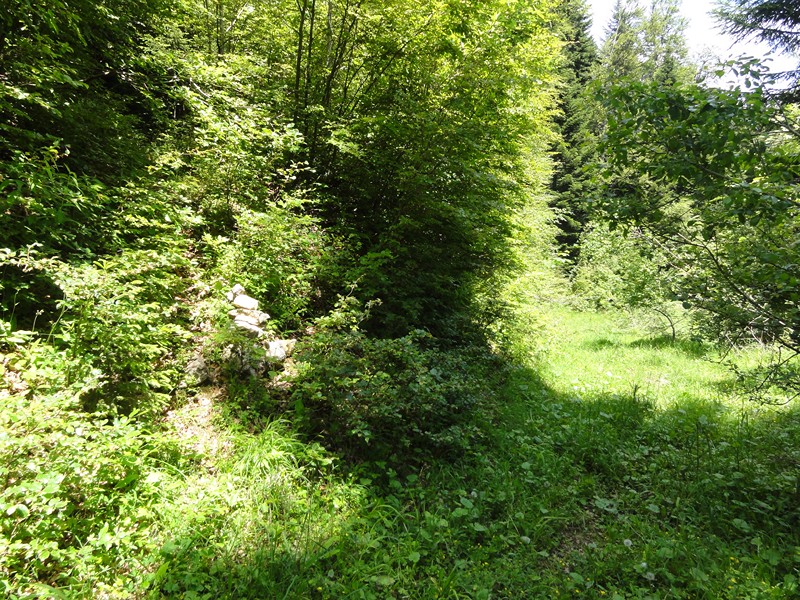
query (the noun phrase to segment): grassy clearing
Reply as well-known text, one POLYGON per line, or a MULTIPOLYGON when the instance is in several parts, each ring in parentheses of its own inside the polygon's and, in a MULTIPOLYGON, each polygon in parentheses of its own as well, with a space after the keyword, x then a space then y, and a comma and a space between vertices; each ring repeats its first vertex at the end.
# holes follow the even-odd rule
POLYGON ((722 364, 720 354, 710 345, 688 339, 678 338, 674 343, 668 335, 650 335, 637 326, 628 315, 611 313, 575 312, 564 309, 552 309, 547 325, 549 343, 542 371, 543 383, 556 394, 578 399, 612 395, 629 396, 645 400, 661 410, 685 400, 700 402, 735 402, 735 396, 731 394, 734 382, 731 371, 722 364))
POLYGON ((733 379, 712 348, 685 341, 650 337, 617 316, 553 310, 548 320, 551 343, 541 368, 514 375, 520 394, 510 402, 503 419, 521 433, 516 449, 537 456, 529 468, 544 485, 569 489, 570 515, 552 547, 546 573, 548 593, 557 596, 671 598, 789 598, 797 594, 798 542, 798 413, 794 408, 772 409, 745 403, 733 392, 733 379), (559 478, 552 466, 567 463, 559 478))
POLYGON ((164 519, 171 536, 149 589, 155 597, 298 598, 795 598, 800 552, 798 533, 798 413, 792 409, 767 409, 742 403, 731 391, 731 376, 710 348, 649 337, 617 317, 556 309, 542 317, 552 341, 543 363, 509 370, 495 410, 484 425, 487 436, 458 461, 433 460, 418 469, 376 463, 345 469, 319 448, 316 460, 282 425, 237 443, 237 454, 204 476, 184 481, 164 519))
POLYGON ((619 316, 550 308, 530 315, 531 330, 539 330, 529 362, 499 372, 476 420, 481 432, 458 458, 432 457, 416 465, 378 461, 354 466, 297 434, 291 421, 268 421, 241 408, 252 400, 252 385, 202 389, 170 414, 162 430, 148 430, 126 419, 103 423, 70 411, 63 400, 42 398, 27 390, 5 392, 2 449, 6 470, 3 581, 8 597, 232 598, 792 598, 798 596, 799 532, 800 415, 794 407, 772 408, 745 403, 733 393, 732 376, 710 347, 653 337, 619 316))

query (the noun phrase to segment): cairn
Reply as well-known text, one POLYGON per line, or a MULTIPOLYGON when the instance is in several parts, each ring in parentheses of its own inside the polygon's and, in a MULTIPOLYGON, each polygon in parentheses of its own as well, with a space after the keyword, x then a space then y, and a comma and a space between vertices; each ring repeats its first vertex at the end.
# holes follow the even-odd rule
POLYGON ((266 353, 267 358, 277 361, 284 361, 292 352, 296 343, 296 339, 282 340, 265 340, 270 335, 261 327, 271 318, 268 314, 259 310, 259 301, 247 295, 243 286, 236 284, 225 296, 233 307, 228 313, 235 327, 265 342, 262 346, 266 353))
POLYGON ((233 322, 234 326, 242 330, 259 338, 266 336, 267 332, 261 327, 270 317, 268 314, 259 310, 259 301, 247 295, 244 288, 240 284, 236 284, 226 295, 227 299, 235 307, 228 313, 233 322))

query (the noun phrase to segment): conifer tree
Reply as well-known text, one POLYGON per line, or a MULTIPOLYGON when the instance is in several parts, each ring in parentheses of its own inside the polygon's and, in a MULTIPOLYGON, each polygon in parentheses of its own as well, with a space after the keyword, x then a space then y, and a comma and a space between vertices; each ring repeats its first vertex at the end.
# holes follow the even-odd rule
MULTIPOLYGON (((732 35, 740 41, 756 39, 767 43, 772 50, 787 53, 796 57, 800 56, 800 4, 795 0, 718 0, 718 7, 715 13, 722 25, 724 31, 732 35)), ((780 74, 788 82, 788 88, 782 95, 783 101, 792 102, 800 101, 800 58, 796 68, 780 74)))
POLYGON ((650 12, 643 25, 644 67, 645 79, 669 84, 689 80, 692 74, 687 65, 688 48, 685 40, 686 20, 680 16, 680 0, 652 0, 650 12))
POLYGON ((588 98, 586 90, 593 77, 593 72, 598 60, 597 47, 590 34, 591 18, 585 0, 566 0, 559 9, 563 20, 564 62, 561 73, 563 85, 559 108, 560 112, 556 124, 561 135, 554 148, 555 165, 551 188, 555 194, 552 204, 559 214, 559 230, 558 241, 563 251, 574 261, 578 253, 578 241, 586 219, 585 199, 590 183, 584 167, 593 161, 594 147, 592 125, 592 100, 588 98))
POLYGON ((643 71, 642 62, 644 51, 643 33, 644 13, 637 0, 616 0, 610 22, 606 29, 606 37, 602 47, 601 54, 603 69, 607 78, 614 82, 627 77, 640 77, 643 71))
POLYGON ((597 76, 610 85, 618 84, 627 79, 644 82, 657 81, 668 83, 690 79, 693 71, 688 64, 688 50, 685 39, 686 20, 680 15, 680 0, 653 0, 646 11, 636 0, 617 0, 606 33, 606 37, 601 50, 602 68, 597 76))

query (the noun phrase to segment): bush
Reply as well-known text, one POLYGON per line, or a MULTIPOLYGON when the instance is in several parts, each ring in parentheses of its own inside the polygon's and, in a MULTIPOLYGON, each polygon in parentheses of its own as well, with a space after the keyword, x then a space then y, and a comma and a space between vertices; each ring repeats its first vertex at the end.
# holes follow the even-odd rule
POLYGON ((218 250, 218 272, 225 281, 241 283, 249 294, 261 300, 264 308, 272 317, 276 326, 282 329, 297 329, 309 310, 320 297, 319 274, 330 255, 329 238, 313 218, 296 210, 302 202, 294 198, 279 204, 274 204, 263 212, 244 210, 236 216, 237 236, 231 241, 207 238, 218 250))
POLYGON ((157 369, 185 333, 178 321, 180 306, 174 302, 182 284, 175 271, 185 264, 185 259, 174 249, 162 248, 160 252, 145 250, 128 250, 116 256, 80 265, 62 265, 56 278, 66 297, 60 302, 66 314, 57 337, 66 344, 75 363, 66 373, 66 384, 71 385, 87 378, 90 372, 97 375, 97 384, 94 388, 84 385, 82 391, 91 408, 114 407, 127 411, 140 406, 138 400, 156 390, 165 391, 173 388, 168 371, 157 369))
POLYGON ((97 586, 122 584, 114 579, 123 569, 130 568, 132 558, 153 550, 147 526, 155 517, 147 507, 157 497, 159 474, 154 468, 159 445, 130 419, 123 417, 108 421, 80 412, 75 400, 67 394, 44 396, 19 394, 3 397, 0 412, 0 514, 0 588, 4 597, 53 597, 56 588, 68 589, 77 597, 96 596, 97 586))
POLYGON ((322 435, 330 445, 360 459, 380 457, 411 460, 464 449, 478 430, 474 425, 474 412, 489 394, 486 382, 490 354, 481 361, 470 348, 440 350, 435 339, 420 329, 400 338, 384 339, 369 338, 353 321, 349 327, 332 326, 332 321, 321 320, 322 329, 298 348, 293 397, 298 417, 312 433, 322 435))

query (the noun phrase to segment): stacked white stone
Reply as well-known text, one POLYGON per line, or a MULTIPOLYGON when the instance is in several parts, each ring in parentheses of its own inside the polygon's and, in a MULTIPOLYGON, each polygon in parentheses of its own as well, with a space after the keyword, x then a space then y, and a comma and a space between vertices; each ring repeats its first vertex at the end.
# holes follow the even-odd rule
MULTIPOLYGON (((236 284, 226 295, 227 299, 235 308, 229 311, 229 316, 233 321, 234 326, 258 338, 263 338, 269 334, 261 327, 270 317, 268 314, 259 310, 259 301, 247 295, 245 289, 240 284, 236 284)), ((285 360, 292 352, 296 343, 295 339, 288 340, 276 340, 268 341, 264 349, 268 358, 280 361, 285 360)))
POLYGON ((236 284, 231 291, 226 294, 227 299, 235 308, 229 311, 229 315, 233 320, 234 326, 257 337, 262 337, 267 334, 261 327, 270 317, 268 314, 259 310, 259 302, 246 294, 245 290, 240 284, 236 284))

